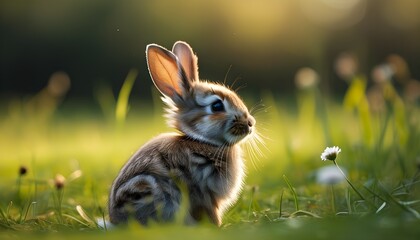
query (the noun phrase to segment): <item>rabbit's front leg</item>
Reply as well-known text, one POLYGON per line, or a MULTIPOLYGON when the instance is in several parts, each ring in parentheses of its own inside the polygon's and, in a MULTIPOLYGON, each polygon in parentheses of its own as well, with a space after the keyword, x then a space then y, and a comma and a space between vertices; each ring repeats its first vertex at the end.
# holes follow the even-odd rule
POLYGON ((190 206, 189 215, 186 219, 186 223, 191 225, 203 220, 203 219, 207 219, 218 226, 220 226, 222 222, 222 220, 219 212, 217 208, 215 207, 206 207, 198 205, 192 205, 190 206))
POLYGON ((203 220, 208 220, 216 225, 220 226, 222 221, 221 214, 218 207, 219 203, 217 198, 212 191, 209 191, 209 189, 203 189, 196 185, 192 185, 194 186, 189 186, 189 214, 187 215, 186 222, 188 224, 194 224, 203 220))

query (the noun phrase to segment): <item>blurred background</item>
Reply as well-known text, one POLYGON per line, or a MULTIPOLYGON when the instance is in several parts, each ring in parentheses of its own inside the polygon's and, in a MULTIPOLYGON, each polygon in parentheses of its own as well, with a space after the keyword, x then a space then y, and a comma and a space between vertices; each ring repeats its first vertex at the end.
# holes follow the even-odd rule
MULTIPOLYGON (((80 224, 80 204, 93 216, 104 216, 110 186, 122 165, 140 146, 159 133, 169 130, 162 115, 163 106, 149 76, 145 56, 146 44, 155 43, 170 49, 177 40, 187 41, 198 55, 201 78, 233 85, 257 119, 257 132, 244 148, 249 173, 241 200, 226 218, 226 223, 254 223, 253 219, 267 221, 268 214, 276 221, 303 210, 323 216, 332 216, 347 211, 350 215, 355 214, 360 236, 367 234, 389 233, 391 224, 396 232, 406 233, 408 227, 419 223, 409 216, 419 219, 420 133, 420 0, 217 0, 207 1, 167 0, 0 0, 0 228, 37 229, 96 228, 96 223, 80 224), (373 231, 359 219, 367 213, 355 194, 342 183, 319 157, 326 146, 339 146, 343 150, 338 160, 344 171, 375 203, 372 213, 387 212, 406 220, 375 221, 385 229, 373 231), (48 221, 26 223, 30 220, 48 217, 48 221), (382 180, 387 189, 377 188, 382 180), (297 195, 301 204, 298 208, 297 195)), ((310 233, 314 231, 295 231, 300 223, 292 226, 294 232, 310 233)), ((324 229, 343 229, 330 226, 324 229)))
POLYGON ((295 87, 295 74, 301 67, 309 67, 317 72, 322 90, 332 95, 344 94, 347 84, 339 78, 334 68, 337 57, 344 52, 352 54, 358 59, 359 71, 365 73, 370 79, 371 70, 377 65, 387 61, 390 54, 396 54, 406 61, 409 78, 420 79, 420 0, 264 0, 258 1, 240 0, 226 1, 220 0, 212 1, 162 0, 148 1, 126 0, 121 1, 107 0, 74 0, 56 1, 50 0, 12 1, 0 0, 0 95, 1 99, 19 98, 34 94, 42 90, 51 79, 58 79, 55 86, 48 86, 59 94, 67 93, 64 104, 75 100, 96 104, 94 92, 105 86, 116 95, 131 69, 139 71, 134 86, 132 96, 150 101, 151 83, 145 60, 145 46, 150 43, 157 43, 170 49, 176 40, 188 41, 198 55, 201 78, 222 81, 226 78, 228 85, 238 79, 238 85, 247 85, 242 91, 258 97, 262 90, 269 89, 276 95, 289 94, 295 87))

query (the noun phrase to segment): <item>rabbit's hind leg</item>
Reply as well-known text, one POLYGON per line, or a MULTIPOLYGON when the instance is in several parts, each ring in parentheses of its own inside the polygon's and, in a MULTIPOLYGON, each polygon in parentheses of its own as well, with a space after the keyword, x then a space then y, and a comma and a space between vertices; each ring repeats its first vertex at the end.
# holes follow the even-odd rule
POLYGON ((181 194, 179 188, 175 185, 171 179, 142 174, 132 178, 120 186, 120 187, 116 192, 114 202, 110 208, 110 218, 113 223, 127 222, 129 217, 133 217, 145 226, 148 223, 149 219, 155 221, 169 221, 173 219, 176 211, 178 210, 181 198, 181 194))

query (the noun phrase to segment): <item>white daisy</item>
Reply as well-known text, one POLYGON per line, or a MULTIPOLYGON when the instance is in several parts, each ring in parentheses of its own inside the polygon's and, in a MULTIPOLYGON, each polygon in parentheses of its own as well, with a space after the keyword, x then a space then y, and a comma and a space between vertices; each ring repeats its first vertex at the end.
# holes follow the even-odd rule
POLYGON ((339 153, 341 152, 341 149, 337 146, 333 146, 335 147, 327 147, 321 155, 321 159, 324 161, 329 160, 334 161, 339 153))

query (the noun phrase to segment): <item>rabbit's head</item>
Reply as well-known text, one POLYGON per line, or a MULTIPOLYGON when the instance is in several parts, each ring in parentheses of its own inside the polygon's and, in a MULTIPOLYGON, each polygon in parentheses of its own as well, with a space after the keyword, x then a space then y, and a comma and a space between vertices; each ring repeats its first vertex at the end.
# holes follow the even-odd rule
POLYGON ((167 105, 167 116, 169 124, 191 138, 200 141, 219 146, 236 144, 254 131, 255 119, 250 114, 246 106, 236 93, 223 85, 200 80, 198 76, 198 71, 197 58, 188 44, 184 42, 179 41, 174 44, 172 52, 156 44, 151 44, 147 46, 146 51, 148 68, 152 79, 156 87, 163 95, 163 100, 167 105))

